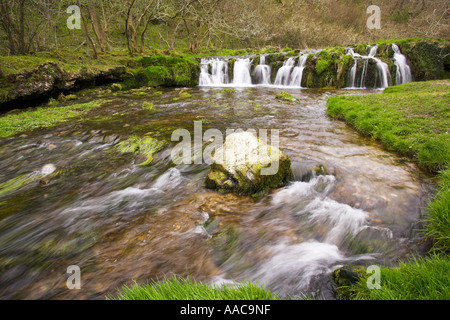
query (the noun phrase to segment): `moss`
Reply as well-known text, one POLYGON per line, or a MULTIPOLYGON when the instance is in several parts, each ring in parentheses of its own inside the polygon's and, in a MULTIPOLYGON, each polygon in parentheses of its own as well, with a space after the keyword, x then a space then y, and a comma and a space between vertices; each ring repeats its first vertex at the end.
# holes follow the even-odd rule
POLYGON ((164 66, 150 66, 145 69, 143 73, 145 76, 147 81, 146 85, 152 87, 166 85, 170 85, 172 82, 172 80, 170 72, 168 68, 164 66))
POLYGON ((154 104, 152 103, 147 102, 143 102, 142 107, 145 110, 153 110, 154 108, 154 104))
MULTIPOLYGON (((90 102, 88 103, 71 105, 57 108, 41 107, 34 110, 21 112, 16 114, 8 114, 0 118, 0 137, 7 137, 15 135, 15 134, 38 128, 49 128, 61 123, 65 122, 72 118, 79 117, 85 114, 90 110, 99 106, 98 102, 90 102)), ((55 99, 54 102, 49 104, 50 106, 58 103, 55 99)))
POLYGON ((287 52, 286 56, 289 57, 295 56, 298 55, 298 52, 297 52, 293 50, 288 52, 287 52))
POLYGON ((293 179, 293 174, 291 170, 291 162, 288 156, 282 153, 278 150, 272 149, 271 146, 267 146, 267 151, 270 157, 275 154, 279 155, 279 165, 278 170, 275 174, 269 175, 261 175, 262 164, 258 163, 248 163, 244 166, 238 166, 231 175, 221 164, 211 164, 211 170, 206 177, 205 182, 207 188, 216 189, 222 193, 232 192, 241 195, 249 195, 256 198, 266 195, 271 189, 281 187, 293 179))
POLYGON ((221 90, 216 90, 213 92, 218 93, 231 93, 236 91, 235 88, 225 88, 221 90))
POLYGON ((299 100, 290 94, 286 92, 281 92, 275 96, 276 99, 290 103, 297 103, 298 101, 299 100))
POLYGON ((135 135, 131 135, 127 140, 123 141, 116 145, 116 149, 120 152, 125 153, 130 153, 139 154, 145 156, 147 159, 138 165, 145 166, 152 164, 154 152, 155 153, 165 148, 167 144, 164 142, 159 141, 151 137, 144 137, 142 138, 135 135))
POLYGON ((70 94, 65 96, 66 100, 66 101, 70 101, 78 99, 78 96, 74 94, 70 94))
POLYGON ((187 99, 191 97, 192 95, 188 92, 185 90, 180 90, 179 95, 178 93, 179 99, 187 99))
POLYGON ((353 290, 352 286, 360 281, 360 279, 366 275, 366 268, 362 266, 356 265, 348 265, 337 269, 333 271, 332 276, 333 280, 335 284, 335 288, 338 298, 344 300, 349 300, 353 295, 353 290))
POLYGON ((199 70, 199 64, 196 60, 177 57, 154 56, 152 57, 145 57, 140 60, 141 65, 145 68, 144 74, 148 82, 152 84, 152 86, 158 85, 171 86, 193 86, 198 84, 199 70))
POLYGON ((341 47, 334 47, 319 51, 317 54, 310 54, 307 59, 302 85, 311 88, 323 88, 327 87, 334 88, 341 88, 345 86, 347 72, 353 64, 353 58, 349 55, 345 55, 345 48, 341 47))
POLYGON ((114 91, 120 91, 124 88, 123 87, 122 85, 118 83, 115 83, 111 85, 111 89, 114 91))
POLYGON ((367 49, 367 44, 360 44, 355 47, 354 52, 359 54, 362 55, 366 55, 367 49))
POLYGON ((32 176, 28 174, 23 174, 18 176, 17 176, 5 182, 0 184, 0 197, 1 197, 7 194, 23 188, 33 182, 34 182, 36 177, 32 176))

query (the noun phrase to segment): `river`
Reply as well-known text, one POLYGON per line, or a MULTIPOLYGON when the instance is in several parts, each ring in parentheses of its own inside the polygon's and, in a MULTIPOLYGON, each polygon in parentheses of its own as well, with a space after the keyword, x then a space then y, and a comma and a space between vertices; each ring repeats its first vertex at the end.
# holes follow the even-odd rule
POLYGON ((326 99, 332 95, 380 93, 380 90, 341 90, 283 89, 300 100, 296 104, 287 104, 274 98, 282 89, 267 87, 236 88, 227 92, 212 88, 189 88, 190 98, 177 100, 179 89, 162 89, 160 95, 155 95, 154 90, 125 92, 113 94, 101 89, 86 91, 78 96, 81 102, 102 98, 102 107, 96 109, 81 121, 68 122, 50 129, 40 129, 0 141, 0 184, 21 175, 36 178, 22 188, 0 195, 0 299, 103 299, 121 286, 177 274, 216 284, 250 280, 263 284, 283 298, 309 297, 335 299, 330 274, 337 267, 348 264, 373 265, 392 265, 399 259, 421 250, 420 220, 432 190, 429 176, 407 161, 385 150, 379 143, 362 136, 342 122, 328 118, 326 111, 326 99), (291 158, 296 180, 260 199, 215 192, 204 187, 204 179, 210 168, 207 164, 174 165, 169 155, 174 142, 155 155, 151 166, 138 166, 138 156, 116 152, 113 146, 133 134, 169 140, 174 129, 183 128, 193 131, 194 121, 203 121, 203 129, 216 128, 225 133, 225 129, 280 129, 280 150, 291 158), (81 290, 69 290, 66 285, 70 264, 81 268, 81 290), (316 175, 311 170, 318 165, 326 167, 326 174, 316 175), (154 110, 142 110, 143 101, 154 102, 154 110))

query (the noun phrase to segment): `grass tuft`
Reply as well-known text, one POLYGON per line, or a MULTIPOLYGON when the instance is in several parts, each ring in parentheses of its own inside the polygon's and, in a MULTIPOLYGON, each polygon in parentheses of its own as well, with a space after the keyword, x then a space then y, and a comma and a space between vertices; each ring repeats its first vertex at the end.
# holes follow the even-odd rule
POLYGON ((359 300, 450 300, 450 291, 449 258, 437 255, 426 258, 418 257, 410 260, 401 262, 398 268, 381 268, 380 282, 380 289, 367 289, 367 279, 370 275, 363 277, 352 289, 354 294, 353 298, 359 300))
POLYGON ((139 285, 135 282, 131 287, 125 285, 117 291, 115 296, 112 295, 105 297, 109 300, 277 300, 279 296, 273 294, 269 291, 258 285, 249 281, 242 283, 236 283, 232 286, 228 285, 213 286, 201 282, 197 282, 188 277, 184 278, 175 276, 171 278, 166 278, 161 281, 153 281, 147 284, 139 285))

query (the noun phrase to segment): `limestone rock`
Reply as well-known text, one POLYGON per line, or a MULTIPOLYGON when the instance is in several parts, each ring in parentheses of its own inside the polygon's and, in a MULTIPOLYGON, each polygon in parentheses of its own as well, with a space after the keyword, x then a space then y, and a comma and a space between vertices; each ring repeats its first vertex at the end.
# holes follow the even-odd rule
POLYGON ((223 146, 216 151, 213 157, 214 162, 211 166, 211 170, 206 178, 206 186, 212 189, 216 189, 223 193, 232 192, 242 195, 260 196, 268 193, 270 189, 280 187, 284 185, 289 181, 293 179, 293 174, 290 167, 291 163, 290 158, 278 149, 258 139, 250 132, 231 133, 227 138, 223 146))

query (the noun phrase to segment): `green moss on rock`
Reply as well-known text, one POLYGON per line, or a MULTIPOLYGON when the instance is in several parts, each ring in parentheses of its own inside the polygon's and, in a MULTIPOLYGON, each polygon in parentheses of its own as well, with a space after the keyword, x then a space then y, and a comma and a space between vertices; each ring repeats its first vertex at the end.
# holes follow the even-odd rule
POLYGON ((140 163, 141 166, 146 166, 151 164, 153 160, 153 155, 157 152, 161 150, 166 147, 166 143, 157 140, 151 137, 140 137, 133 135, 126 140, 119 143, 116 148, 119 152, 126 153, 132 153, 142 155, 147 159, 140 163))
POLYGON ((356 284, 360 279, 366 275, 366 269, 364 266, 356 265, 347 265, 332 271, 332 277, 335 284, 335 290, 337 294, 337 298, 344 300, 349 300, 353 294, 352 285, 356 284))
POLYGON ((286 92, 281 92, 275 96, 276 99, 291 103, 297 103, 298 101, 299 100, 290 94, 286 92))
POLYGON ((144 57, 139 61, 144 69, 143 74, 143 79, 140 73, 136 78, 138 82, 147 81, 148 86, 194 86, 198 84, 199 72, 199 64, 197 60, 178 57, 152 56, 154 57, 144 57))
POLYGON ((213 158, 214 162, 211 166, 211 170, 205 179, 206 187, 217 190, 224 193, 231 192, 243 195, 250 195, 254 197, 258 197, 267 194, 273 188, 281 187, 294 178, 291 169, 291 162, 289 157, 276 148, 268 145, 262 141, 257 139, 251 132, 243 132, 241 133, 234 133, 228 136, 223 147, 217 150, 213 158))
POLYGON ((347 72, 351 67, 353 63, 353 59, 351 55, 346 55, 344 47, 333 47, 321 51, 316 54, 310 54, 307 59, 301 86, 312 88, 319 88, 328 87, 341 88, 345 86, 347 72))

